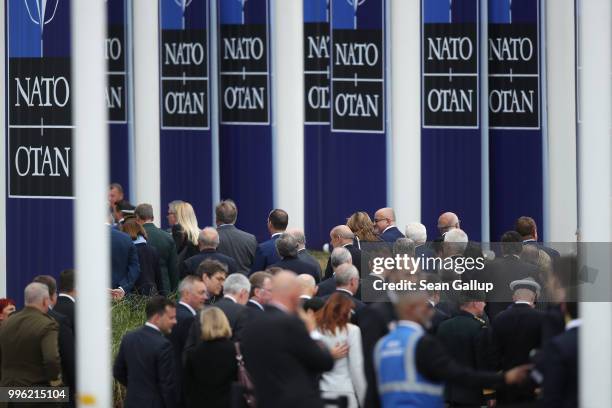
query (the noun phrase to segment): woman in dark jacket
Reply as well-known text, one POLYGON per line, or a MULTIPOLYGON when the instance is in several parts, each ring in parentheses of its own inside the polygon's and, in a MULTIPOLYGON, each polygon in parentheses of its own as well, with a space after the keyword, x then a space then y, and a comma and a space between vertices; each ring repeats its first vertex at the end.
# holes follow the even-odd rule
POLYGON ((135 290, 138 294, 148 296, 159 294, 163 294, 163 287, 160 264, 159 263, 159 256, 155 248, 147 243, 147 236, 144 228, 133 219, 129 219, 121 226, 121 230, 131 236, 133 242, 136 247, 140 266, 140 274, 138 279, 135 284, 135 290))
POLYGON ((213 306, 203 310, 200 316, 201 337, 203 341, 197 346, 186 351, 184 371, 184 383, 187 408, 226 408, 230 406, 230 397, 232 384, 237 380, 237 363, 234 343, 230 340, 232 333, 228 320, 222 310, 213 306))

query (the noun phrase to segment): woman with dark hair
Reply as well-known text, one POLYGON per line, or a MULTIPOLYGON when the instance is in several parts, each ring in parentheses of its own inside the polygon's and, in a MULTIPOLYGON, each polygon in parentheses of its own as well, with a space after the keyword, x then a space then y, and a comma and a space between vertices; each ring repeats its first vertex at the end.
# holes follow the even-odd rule
POLYGON ((323 374, 319 384, 324 397, 329 398, 337 398, 341 396, 347 396, 349 403, 349 408, 363 407, 366 390, 366 385, 361 338, 361 332, 358 326, 349 323, 352 315, 353 303, 347 296, 341 293, 335 293, 330 297, 325 306, 316 313, 317 330, 324 336, 322 340, 330 350, 345 343, 348 347, 348 354, 344 357, 335 360, 334 368, 330 371, 323 374))
POLYGON ((12 314, 16 311, 16 308, 15 301, 9 298, 4 298, 0 299, 0 325, 12 314))
POLYGON ((128 219, 121 227, 122 231, 130 236, 133 242, 136 247, 140 266, 140 274, 135 284, 135 289, 138 294, 148 296, 155 295, 159 293, 165 295, 163 292, 163 283, 161 274, 161 270, 159 262, 159 256, 155 248, 147 243, 147 235, 143 227, 134 219, 128 219))
POLYGON ((359 211, 352 214, 347 220, 346 224, 351 230, 355 235, 355 245, 360 248, 360 242, 378 242, 382 240, 376 235, 374 228, 374 223, 366 212, 359 211))

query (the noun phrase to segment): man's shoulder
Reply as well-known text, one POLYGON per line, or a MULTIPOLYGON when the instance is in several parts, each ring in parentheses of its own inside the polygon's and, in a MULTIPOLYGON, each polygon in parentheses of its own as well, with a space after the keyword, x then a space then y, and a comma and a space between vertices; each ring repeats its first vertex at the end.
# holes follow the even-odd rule
POLYGON ((171 241, 173 242, 173 239, 170 233, 159 228, 155 225, 151 223, 146 223, 148 224, 144 224, 144 228, 149 236, 150 237, 152 236, 158 239, 163 240, 168 242, 171 241))
POLYGON ((256 242, 256 239, 254 235, 238 228, 233 225, 231 227, 225 228, 218 228, 219 235, 230 235, 238 237, 247 240, 252 240, 256 242))

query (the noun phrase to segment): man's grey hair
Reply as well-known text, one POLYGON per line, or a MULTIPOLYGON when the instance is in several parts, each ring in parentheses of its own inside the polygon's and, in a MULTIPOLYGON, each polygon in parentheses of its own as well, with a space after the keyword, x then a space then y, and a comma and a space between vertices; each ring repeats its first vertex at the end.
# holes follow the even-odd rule
POLYGON ((223 290, 224 294, 237 295, 244 290, 250 293, 251 285, 247 277, 240 273, 235 273, 228 276, 224 282, 223 286, 223 290))
POLYGON ((144 221, 151 220, 155 219, 154 218, 153 208, 151 204, 145 203, 141 204, 139 204, 135 209, 134 213, 137 218, 144 221))
POLYGON ((209 227, 205 227, 199 234, 198 238, 198 242, 205 246, 209 248, 217 248, 219 244, 219 237, 218 233, 215 228, 209 227))
POLYGON ((304 232, 302 230, 294 228, 286 231, 295 238, 299 246, 300 245, 305 245, 305 240, 306 240, 304 232))
POLYGON ((351 264, 345 264, 338 267, 335 272, 335 280, 338 288, 339 287, 347 286, 353 278, 359 278, 359 272, 355 266, 351 264))
POLYGON ((330 259, 331 265, 334 270, 343 264, 352 264, 352 256, 349 250, 344 247, 337 247, 339 248, 334 248, 331 254, 330 259))
POLYGON ((188 275, 179 283, 178 290, 179 294, 183 294, 186 292, 194 293, 194 286, 196 282, 202 282, 202 279, 200 277, 193 275, 188 275))
POLYGON ((298 249, 298 241, 291 234, 284 232, 276 239, 275 244, 276 249, 281 258, 290 257, 296 257, 298 249))
POLYGON ((414 241, 409 238, 398 238, 393 245, 393 253, 396 255, 407 255, 411 257, 415 257, 415 250, 416 246, 414 241))
POLYGON ((24 291, 24 302, 26 306, 35 305, 40 305, 46 299, 50 299, 49 289, 47 285, 42 283, 34 282, 27 285, 24 291))
POLYGON ((444 247, 449 249, 454 254, 463 254, 467 247, 468 241, 468 235, 462 230, 458 228, 455 228, 450 230, 444 234, 444 247))
POLYGON ((409 223, 406 227, 405 233, 406 237, 413 240, 417 246, 424 244, 427 240, 427 234, 426 227, 422 223, 415 222, 409 223))

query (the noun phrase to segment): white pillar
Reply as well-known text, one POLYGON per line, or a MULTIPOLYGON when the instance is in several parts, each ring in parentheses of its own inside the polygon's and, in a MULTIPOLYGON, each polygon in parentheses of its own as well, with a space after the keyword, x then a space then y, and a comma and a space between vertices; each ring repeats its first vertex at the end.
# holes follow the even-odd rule
POLYGON ((304 228, 304 116, 303 9, 302 0, 271 0, 271 43, 272 71, 273 149, 274 206, 285 210, 289 213, 291 227, 304 228))
POLYGON ((136 199, 135 205, 139 203, 148 203, 153 206, 155 219, 160 223, 161 217, 160 189, 159 96, 159 53, 158 2, 149 0, 133 0, 133 40, 134 104, 134 143, 135 147, 134 168, 135 178, 133 187, 136 199))
POLYGON ((110 312, 108 289, 110 285, 109 234, 105 221, 108 214, 107 199, 108 177, 108 140, 107 109, 105 105, 106 63, 104 56, 104 42, 106 35, 106 2, 102 0, 72 1, 72 35, 73 111, 75 128, 73 134, 74 149, 75 209, 75 228, 76 286, 79 297, 76 312, 77 367, 79 390, 79 406, 112 407, 110 312))
MULTIPOLYGON (((490 242, 490 177, 489 154, 489 118, 488 55, 488 0, 480 0, 479 11, 479 39, 480 43, 479 58, 480 83, 479 108, 481 135, 481 242, 486 243, 490 242)), ((484 247, 488 249, 488 244, 484 247)))
MULTIPOLYGON (((421 213, 421 88, 420 41, 421 13, 419 0, 391 0, 388 4, 390 8, 390 18, 386 27, 390 32, 390 40, 391 92, 388 107, 392 111, 390 126, 391 136, 390 157, 392 162, 389 177, 391 181, 391 206, 395 209, 398 227, 403 231, 407 223, 421 221, 421 213)), ((429 232, 430 236, 435 232, 429 232)))
POLYGON ((547 63, 547 106, 548 114, 547 123, 548 153, 548 172, 548 208, 544 208, 545 222, 544 239, 550 242, 572 242, 576 241, 577 221, 576 127, 576 87, 571 85, 576 83, 575 64, 575 9, 574 0, 554 0, 547 3, 545 9, 546 22, 545 26, 546 42, 545 52, 547 63))
MULTIPOLYGON (((612 3, 608 0, 580 0, 578 4, 579 22, 579 49, 581 69, 579 75, 579 88, 580 120, 578 149, 579 179, 579 232, 581 241, 610 243, 611 239, 611 162, 612 87, 612 3)), ((579 350, 580 360, 580 403, 583 408, 612 406, 612 352, 609 346, 612 342, 612 302, 581 303, 580 312, 583 322, 580 334, 579 350)), ((595 249, 593 244, 587 250, 585 261, 589 266, 599 271, 598 286, 608 297, 612 289, 610 285, 610 253, 595 249)))
MULTIPOLYGON (((6 248, 6 184, 5 141, 4 136, 0 142, 0 297, 6 297, 7 293, 6 248)), ((5 135, 6 128, 5 101, 6 94, 5 91, 5 68, 9 58, 5 57, 6 53, 5 44, 5 3, 3 0, 0 4, 0 55, 4 62, 0 66, 0 113, 0 129, 2 129, 2 135, 5 135)))
POLYGON ((209 56, 210 59, 209 64, 210 69, 209 76, 210 108, 211 155, 212 157, 212 193, 211 220, 215 221, 216 217, 215 212, 215 207, 219 202, 221 198, 220 193, 220 167, 219 144, 219 122, 217 118, 219 117, 219 105, 217 101, 219 101, 218 68, 218 40, 219 26, 217 17, 218 15, 218 4, 216 0, 210 0, 208 27, 209 33, 209 45, 210 49, 209 56))

